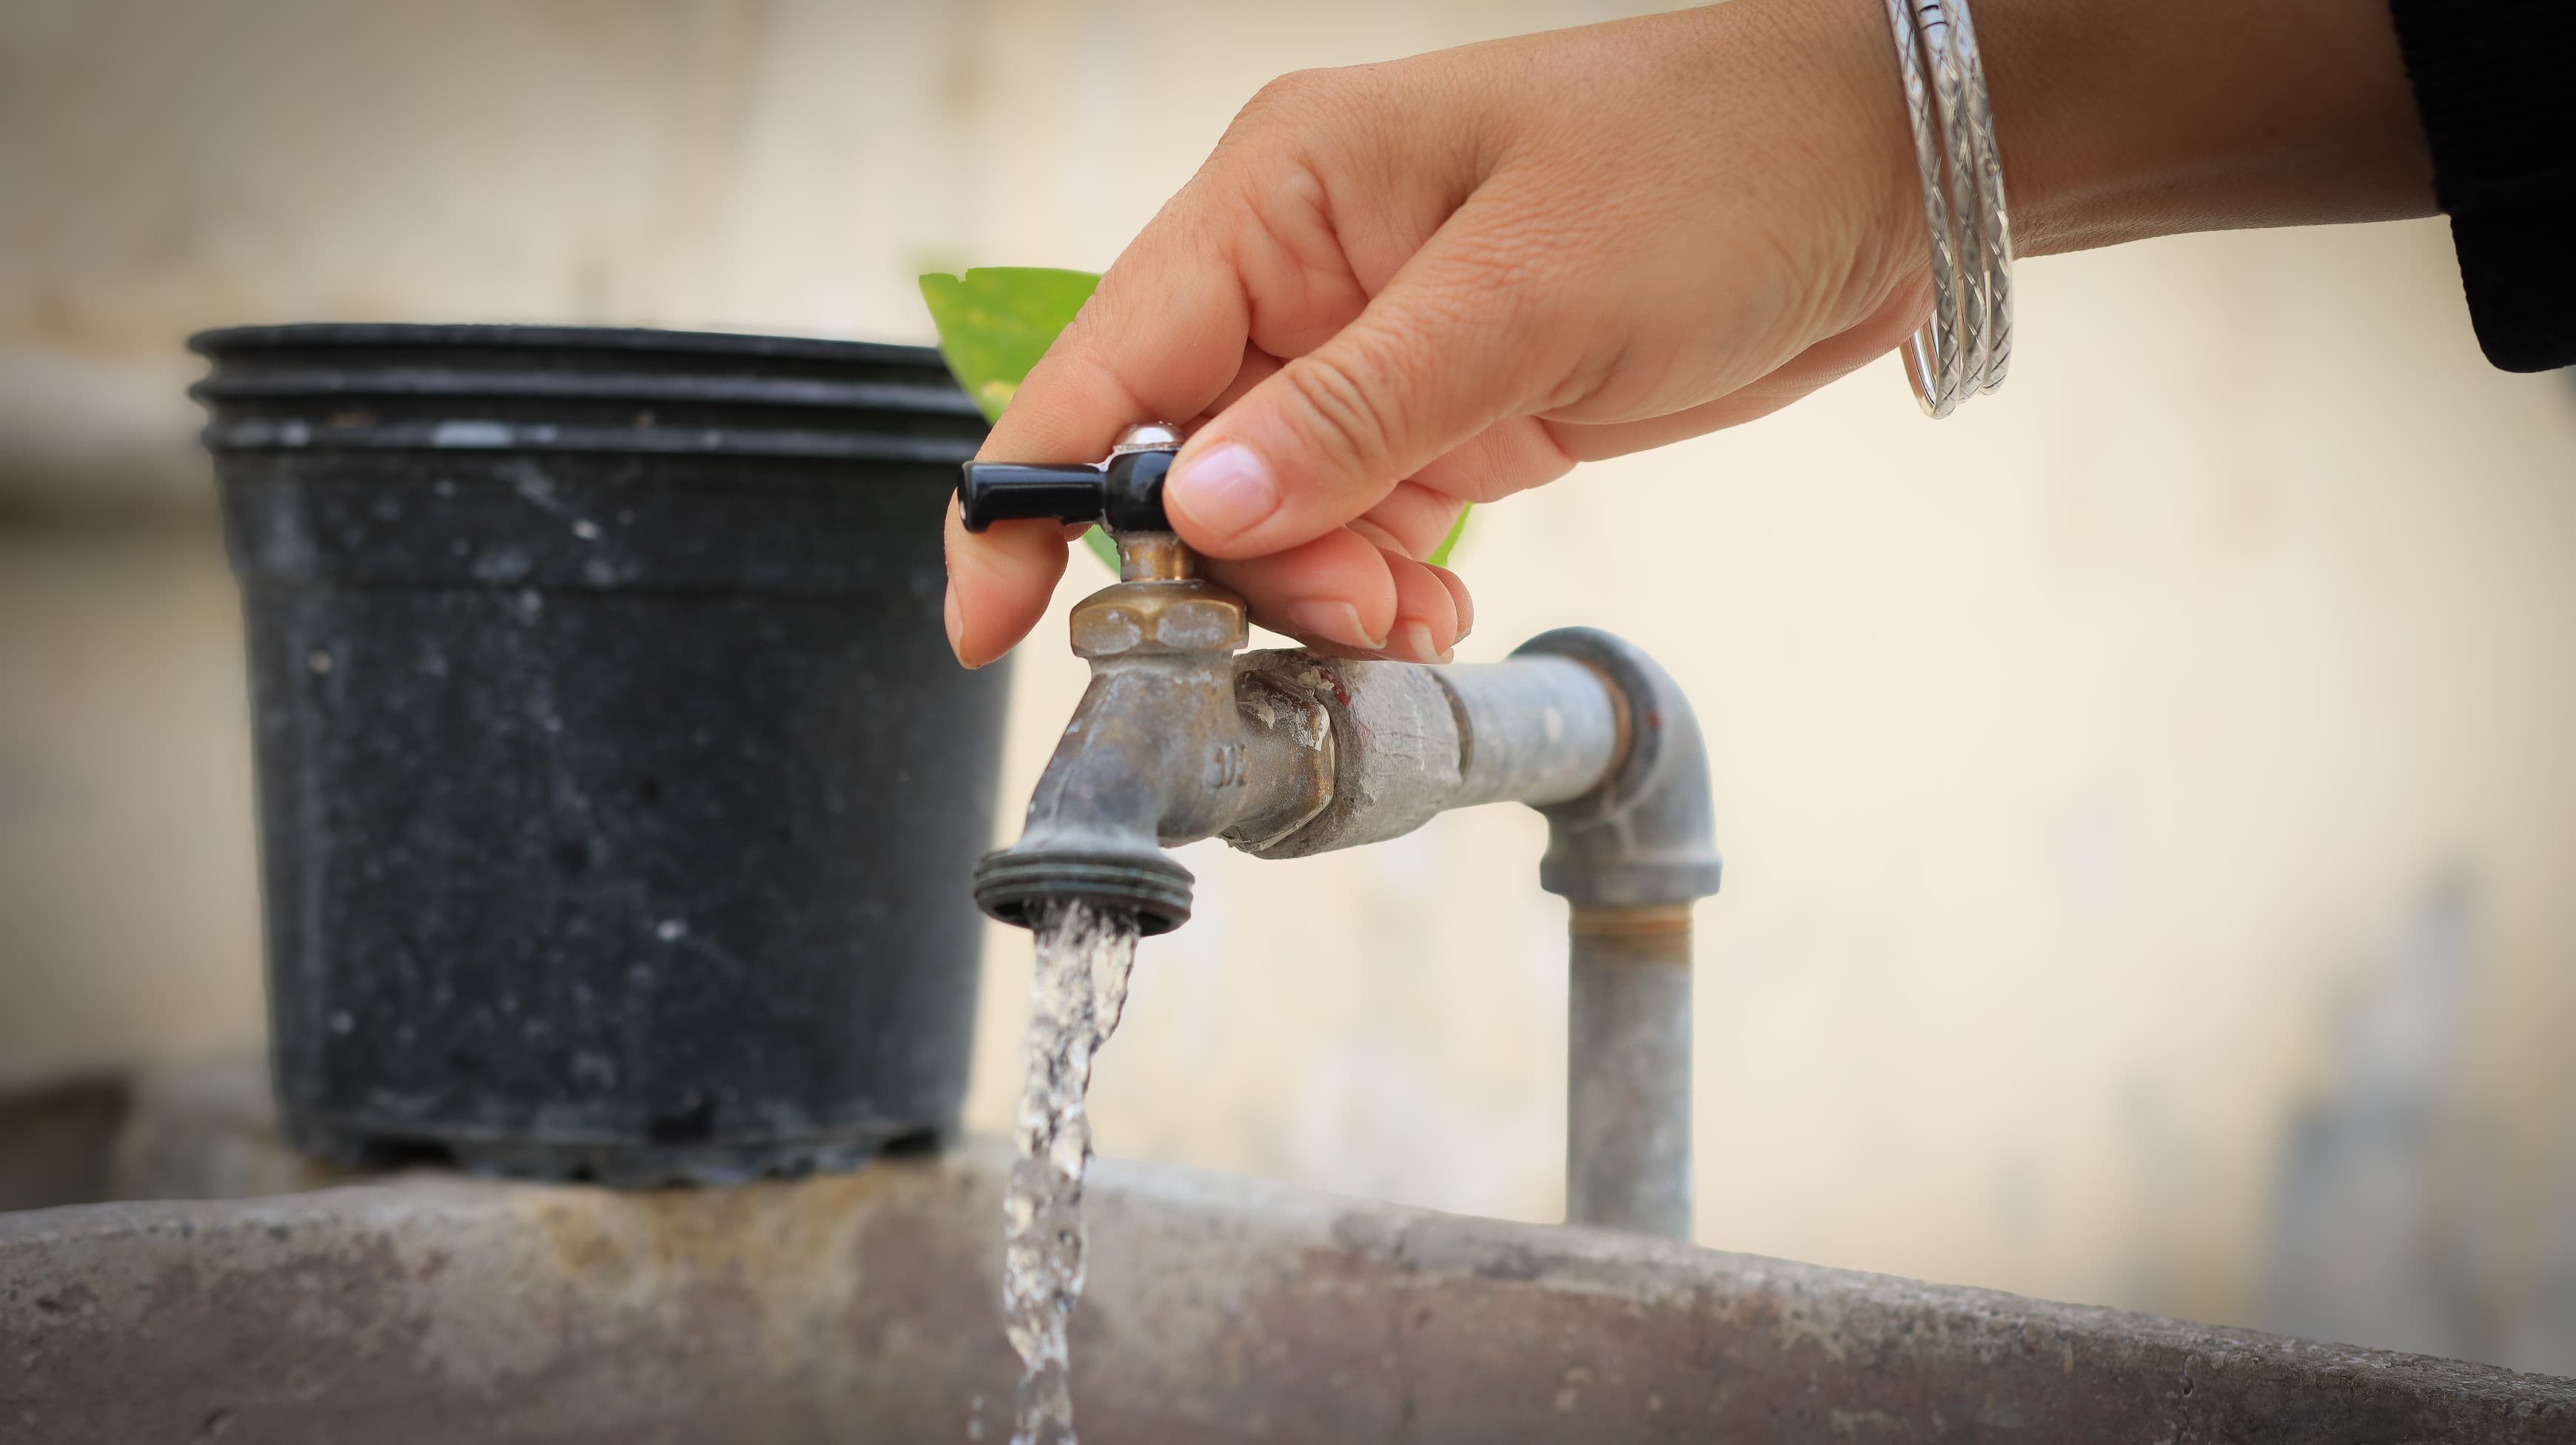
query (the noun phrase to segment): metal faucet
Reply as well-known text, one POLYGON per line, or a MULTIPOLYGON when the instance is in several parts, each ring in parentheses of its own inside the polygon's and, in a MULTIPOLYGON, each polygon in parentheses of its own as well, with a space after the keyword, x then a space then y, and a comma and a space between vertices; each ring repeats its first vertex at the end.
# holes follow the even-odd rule
POLYGON ((1181 436, 1160 425, 1132 428, 1102 463, 1061 467, 969 462, 959 496, 966 529, 1024 516, 1103 525, 1117 542, 1122 580, 1078 602, 1071 615, 1072 650, 1092 664, 1092 680, 1032 798, 1022 838, 977 865, 975 898, 993 918, 1031 928, 1048 902, 1076 899, 1131 914, 1144 935, 1168 932, 1189 918, 1193 876, 1161 849, 1214 836, 1260 858, 1291 858, 1397 837, 1449 808, 1512 800, 1536 807, 1551 823, 1539 883, 1571 902, 1567 1220, 1687 1239, 1690 1228, 1690 907, 1718 887, 1705 753, 1694 715, 1672 678, 1635 647, 1596 629, 1566 628, 1536 636, 1499 664, 1441 666, 1339 659, 1297 649, 1247 653, 1247 608, 1240 597, 1203 579, 1162 512, 1161 488, 1181 436))

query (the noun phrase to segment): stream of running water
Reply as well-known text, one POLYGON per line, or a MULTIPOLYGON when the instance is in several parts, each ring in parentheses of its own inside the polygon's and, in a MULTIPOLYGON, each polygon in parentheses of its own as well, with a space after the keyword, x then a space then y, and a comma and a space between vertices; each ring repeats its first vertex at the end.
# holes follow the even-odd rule
POLYGON ((1093 1057, 1115 1028, 1124 1003, 1138 935, 1132 916, 1070 902, 1048 905, 1034 930, 1036 957, 1024 1051, 1024 1086, 1015 1121, 1017 1154, 1007 1186, 1003 1307, 1006 1333, 1023 1364, 1012 1445, 1074 1445, 1067 1328, 1085 1281, 1082 1187, 1092 1141, 1085 1100, 1093 1057))

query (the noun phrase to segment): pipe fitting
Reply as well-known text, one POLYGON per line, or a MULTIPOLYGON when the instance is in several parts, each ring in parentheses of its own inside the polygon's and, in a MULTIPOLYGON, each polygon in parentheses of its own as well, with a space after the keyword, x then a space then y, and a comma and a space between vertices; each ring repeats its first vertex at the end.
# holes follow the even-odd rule
POLYGON ((1590 793, 1617 766, 1620 748, 1620 706, 1598 675, 1579 663, 1535 656, 1498 664, 1436 666, 1333 658, 1300 651, 1254 653, 1240 662, 1237 679, 1308 700, 1328 736, 1342 740, 1328 764, 1330 787, 1309 821, 1266 842, 1236 845, 1263 858, 1294 858, 1401 837, 1444 810, 1493 802, 1559 803, 1590 793))
POLYGON ((1565 628, 1543 634, 1522 645, 1513 657, 1560 657, 1591 668, 1620 700, 1627 722, 1622 761, 1599 787, 1579 797, 1539 807, 1550 823, 1550 842, 1541 862, 1541 886, 1580 907, 1684 905, 1717 892, 1723 867, 1713 839, 1712 807, 1705 742, 1688 699, 1670 676, 1643 651, 1608 633, 1588 628, 1565 628))
POLYGON ((1242 599, 1224 588, 1192 576, 1186 550, 1168 533, 1121 535, 1122 581, 1080 600, 1069 616, 1072 651, 1086 660, 1151 655, 1233 654, 1249 644, 1247 609, 1242 599))
POLYGON ((1569 1022, 1566 1172, 1567 1221, 1688 1239, 1692 1220, 1691 1064, 1692 998, 1691 903, 1719 888, 1721 864, 1714 846, 1705 744, 1687 700, 1673 680, 1642 651, 1607 633, 1577 628, 1549 632, 1524 644, 1514 657, 1562 659, 1592 670, 1618 702, 1624 723, 1621 759, 1598 786, 1580 797, 1540 807, 1550 824, 1550 841, 1541 863, 1541 886, 1569 899, 1569 1022))

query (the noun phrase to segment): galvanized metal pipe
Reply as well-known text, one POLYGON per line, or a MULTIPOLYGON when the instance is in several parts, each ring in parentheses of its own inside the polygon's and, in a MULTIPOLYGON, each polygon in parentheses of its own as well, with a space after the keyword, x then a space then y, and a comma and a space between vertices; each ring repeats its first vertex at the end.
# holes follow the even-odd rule
POLYGON ((1680 1240, 1690 1238, 1692 1205, 1691 1089, 1692 1043, 1691 923, 1689 905, 1577 906, 1571 910, 1566 1184, 1568 1222, 1616 1228, 1680 1240))
POLYGON ((1540 881, 1571 904, 1568 1070, 1567 1219, 1686 1240, 1691 1225, 1691 905, 1717 890, 1719 875, 1705 745, 1688 701, 1675 681, 1639 649, 1607 633, 1566 628, 1534 639, 1514 654, 1515 663, 1543 659, 1577 666, 1594 676, 1617 704, 1621 744, 1613 771, 1596 789, 1541 809, 1552 825, 1540 881))
POLYGON ((1431 671, 1449 691, 1460 737, 1459 783, 1446 806, 1461 807, 1506 800, 1544 806, 1570 801, 1600 788, 1624 751, 1622 715, 1615 692, 1600 674, 1570 658, 1532 654, 1493 664, 1439 667, 1431 671))
POLYGON ((1542 882, 1572 902, 1566 1172, 1568 1221, 1686 1240, 1692 1224, 1690 903, 1718 885, 1704 745, 1688 703, 1670 677, 1635 647, 1605 633, 1575 628, 1545 635, 1500 664, 1428 668, 1280 653, 1247 657, 1237 678, 1269 694, 1305 698, 1322 717, 1332 748, 1330 797, 1304 826, 1238 845, 1265 857, 1294 857, 1400 836, 1445 809, 1511 799, 1538 807, 1552 822, 1542 882))
POLYGON ((1449 808, 1514 799, 1542 809, 1553 825, 1545 882, 1571 899, 1567 1162, 1568 1221, 1686 1240, 1691 1230, 1691 902, 1717 886, 1704 748, 1694 719, 1676 685, 1640 651, 1606 634, 1572 629, 1543 638, 1499 664, 1424 669, 1384 663, 1342 663, 1289 655, 1255 667, 1265 676, 1294 679, 1329 717, 1337 748, 1335 798, 1314 823, 1257 851, 1285 857, 1392 837, 1449 808))
POLYGON ((1301 857, 1402 836, 1448 809, 1510 800, 1545 808, 1600 790, 1621 759, 1621 706, 1607 679, 1578 661, 1556 656, 1519 656, 1494 664, 1443 667, 1333 659, 1299 651, 1248 654, 1238 665, 1238 696, 1294 696, 1320 712, 1331 756, 1329 797, 1305 824, 1283 834, 1228 837, 1262 858, 1301 857))
POLYGON ((998 918, 1025 924, 1035 901, 1072 895, 1133 911, 1147 933, 1175 927, 1188 916, 1192 878, 1160 849, 1214 834, 1257 857, 1295 858, 1401 836, 1450 808, 1513 800, 1538 808, 1552 824, 1540 882, 1574 904, 1567 1200, 1570 1220, 1684 1239, 1690 1230, 1689 904, 1717 888, 1705 751, 1686 697, 1644 653, 1607 633, 1571 628, 1536 637, 1501 664, 1443 667, 1338 659, 1295 650, 1234 657, 1246 630, 1241 599, 1191 578, 1186 551, 1167 536, 1121 538, 1124 581, 1075 607, 1074 650, 1094 663, 1095 679, 1036 792, 1022 839, 978 866, 977 899, 998 918))

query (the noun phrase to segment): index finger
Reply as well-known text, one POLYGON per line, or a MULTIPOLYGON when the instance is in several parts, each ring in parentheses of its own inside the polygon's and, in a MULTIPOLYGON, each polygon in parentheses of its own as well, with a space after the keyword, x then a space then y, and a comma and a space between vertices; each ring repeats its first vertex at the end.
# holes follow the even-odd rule
MULTIPOLYGON (((1025 462, 1092 461, 1102 457, 1128 425, 1155 420, 1182 422, 1197 416, 1227 388, 1241 366, 1250 323, 1243 284, 1199 217, 1194 185, 1153 220, 1105 274, 1097 291, 1022 384, 978 454, 980 459, 1025 462)), ((1027 633, 1045 609, 1063 566, 1063 538, 1043 524, 1000 524, 984 535, 964 532, 952 509, 947 531, 950 639, 962 663, 979 667, 1004 653, 1027 633)))

